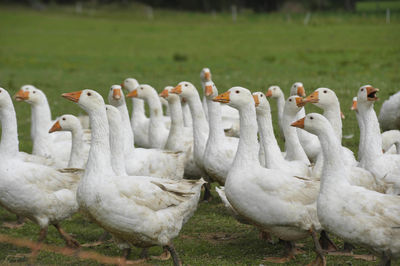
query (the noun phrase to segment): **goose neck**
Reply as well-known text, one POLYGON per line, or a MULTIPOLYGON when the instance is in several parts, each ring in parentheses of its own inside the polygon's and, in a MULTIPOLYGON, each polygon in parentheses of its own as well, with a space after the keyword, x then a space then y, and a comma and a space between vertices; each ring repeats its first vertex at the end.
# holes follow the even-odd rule
POLYGON ((32 104, 31 111, 32 111, 31 118, 32 116, 31 124, 32 122, 31 131, 32 129, 31 135, 33 142, 33 153, 38 155, 45 156, 49 156, 48 149, 50 138, 48 130, 51 126, 51 114, 49 106, 46 99, 42 99, 44 100, 38 104, 32 104))
POLYGON ((147 118, 145 114, 144 101, 141 99, 135 98, 131 98, 132 100, 132 112, 131 121, 132 125, 134 125, 141 121, 145 120, 147 118))
POLYGON ((307 156, 299 140, 297 133, 296 128, 290 126, 292 122, 296 121, 296 115, 294 115, 288 114, 284 112, 282 124, 283 129, 286 143, 285 142, 286 150, 286 155, 288 160, 300 160, 309 163, 308 157, 307 156))
POLYGON ((222 126, 221 107, 220 103, 207 99, 208 115, 209 130, 209 134, 208 143, 213 143, 215 144, 222 140, 225 136, 222 126))
POLYGON ((342 136, 342 120, 340 114, 340 107, 338 103, 336 104, 331 104, 325 108, 324 109, 323 115, 326 117, 331 124, 334 130, 335 134, 340 142, 341 144, 342 136))
POLYGON ((128 156, 134 149, 134 135, 132 129, 130 125, 130 120, 128 110, 126 105, 125 103, 115 107, 120 111, 121 117, 121 129, 123 133, 123 136, 121 136, 121 140, 122 138, 124 143, 123 148, 125 156, 128 156))
POLYGON ((84 147, 83 138, 83 132, 82 128, 80 126, 73 128, 71 131, 71 135, 72 141, 70 157, 68 164, 69 169, 70 168, 81 168, 83 167, 85 162, 83 162, 84 158, 83 157, 83 151, 84 147))
POLYGON ((280 120, 282 120, 284 107, 285 103, 285 99, 283 93, 279 95, 277 99, 277 104, 278 116, 280 120))
POLYGON ((150 118, 153 119, 157 119, 161 120, 161 119, 163 115, 161 102, 158 97, 158 96, 154 90, 147 98, 146 96, 146 100, 149 106, 150 114, 150 118))
POLYGON ((174 127, 174 130, 182 130, 184 126, 184 122, 183 115, 182 106, 179 98, 170 98, 172 99, 168 99, 168 102, 171 120, 171 131, 174 127))
POLYGON ((375 112, 373 108, 373 105, 367 106, 360 105, 359 110, 362 117, 363 122, 365 130, 364 135, 364 148, 362 158, 361 165, 365 166, 369 164, 373 161, 379 156, 383 155, 382 148, 382 139, 380 131, 379 123, 375 112))
POLYGON ((8 156, 17 154, 19 150, 18 144, 18 134, 17 127, 16 114, 13 106, 10 99, 10 105, 5 108, 1 108, 0 111, 1 126, 2 130, 0 145, 0 153, 8 156))

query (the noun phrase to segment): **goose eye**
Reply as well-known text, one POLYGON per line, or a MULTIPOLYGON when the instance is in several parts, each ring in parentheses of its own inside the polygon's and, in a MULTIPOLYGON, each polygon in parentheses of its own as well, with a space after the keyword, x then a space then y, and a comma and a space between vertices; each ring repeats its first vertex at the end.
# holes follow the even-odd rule
POLYGON ((106 110, 108 110, 108 107, 106 107, 106 110))
POLYGON ((36 92, 37 91, 33 91, 34 95, 36 92))
POLYGON ((313 120, 313 117, 311 115, 310 119, 313 120))
POLYGON ((187 85, 189 84, 185 84, 185 87, 189 86, 187 85))
POLYGON ((290 103, 292 100, 293 99, 289 99, 290 103))
POLYGON ((362 87, 361 91, 365 90, 363 89, 362 87))
POLYGON ((67 118, 63 118, 61 119, 65 121, 66 119, 67 118))
POLYGON ((112 89, 114 88, 110 88, 110 91, 114 90, 112 89))
POLYGON ((140 87, 141 90, 143 90, 143 87, 140 87))
POLYGON ((236 90, 236 93, 239 94, 241 92, 238 90, 236 90))
POLYGON ((324 90, 324 93, 327 93, 327 90, 324 90))
POLYGON ((273 88, 273 90, 276 90, 276 88, 273 88))
POLYGON ((3 90, 0 90, 0 94, 2 91, 3 90))
POLYGON ((89 92, 86 94, 89 96, 91 96, 91 93, 89 92))
POLYGON ((262 93, 260 96, 261 97, 263 97, 262 93))

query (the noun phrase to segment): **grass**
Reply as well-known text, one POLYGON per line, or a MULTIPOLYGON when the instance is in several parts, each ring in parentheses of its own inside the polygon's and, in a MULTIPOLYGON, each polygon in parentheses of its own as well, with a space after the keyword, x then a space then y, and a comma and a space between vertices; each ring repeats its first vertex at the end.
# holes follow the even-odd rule
MULTIPOLYGON (((216 18, 206 14, 154 10, 154 21, 147 18, 142 6, 135 6, 99 8, 84 6, 82 14, 76 14, 73 7, 52 7, 40 12, 12 6, 0 6, 0 85, 13 94, 24 84, 33 84, 44 91, 48 96, 54 117, 67 113, 77 114, 82 112, 77 106, 61 98, 59 94, 86 88, 96 89, 105 96, 111 84, 120 84, 126 77, 135 77, 142 83, 151 84, 160 91, 164 86, 174 85, 183 80, 191 81, 200 89, 199 72, 205 66, 211 67, 213 78, 221 93, 237 84, 255 91, 265 91, 271 85, 277 84, 288 94, 289 87, 296 81, 302 81, 308 94, 318 87, 329 87, 337 93, 346 118, 343 122, 343 135, 354 134, 353 139, 343 139, 343 144, 357 152, 359 133, 355 116, 350 110, 352 98, 361 85, 371 84, 379 88, 381 101, 375 104, 378 111, 384 99, 399 90, 400 34, 398 17, 393 12, 390 25, 385 24, 384 15, 312 14, 308 27, 303 24, 304 14, 278 14, 256 15, 245 12, 240 14, 236 23, 232 22, 229 14, 217 14, 216 18)), ((184 262, 193 265, 244 265, 269 264, 262 261, 262 257, 282 255, 283 246, 270 244, 258 239, 258 231, 250 226, 240 224, 228 215, 215 194, 212 203, 201 203, 195 215, 184 227, 175 244, 184 262)), ((101 229, 77 214, 63 224, 68 232, 73 233, 81 243, 93 241, 102 233, 101 229)), ((15 103, 18 119, 20 146, 21 150, 30 151, 30 107, 24 103, 15 103)), ((38 227, 31 222, 20 229, 12 230, 0 228, 0 232, 19 237, 37 239, 38 227)), ((13 259, 6 256, 29 251, 0 243, 0 260, 4 263, 26 263, 26 259, 13 259)), ((38 259, 39 264, 76 264, 78 260, 43 252, 38 259)), ((305 240, 305 254, 299 255, 290 265, 306 264, 314 258, 311 241, 305 240)), ((328 265, 365 265, 369 263, 345 257, 328 257, 328 265)), ((116 256, 120 254, 116 246, 110 243, 96 248, 99 253, 116 256)), ((52 228, 49 234, 48 243, 64 245, 52 228)), ((15 220, 15 216, 1 209, 1 221, 15 220)), ((152 255, 161 252, 161 248, 151 248, 152 255)), ((307 106, 307 112, 321 111, 314 107, 307 106)), ((97 264, 93 261, 82 261, 83 264, 97 264)), ((276 118, 276 107, 272 102, 273 111, 276 118)), ((139 250, 135 250, 132 257, 139 255, 139 250)), ((358 247, 356 253, 365 252, 358 247)), ((152 262, 161 265, 170 263, 152 262)))
POLYGON ((386 9, 390 9, 392 11, 400 11, 400 2, 398 1, 365 1, 361 2, 357 2, 356 4, 356 8, 357 12, 386 12, 386 9))

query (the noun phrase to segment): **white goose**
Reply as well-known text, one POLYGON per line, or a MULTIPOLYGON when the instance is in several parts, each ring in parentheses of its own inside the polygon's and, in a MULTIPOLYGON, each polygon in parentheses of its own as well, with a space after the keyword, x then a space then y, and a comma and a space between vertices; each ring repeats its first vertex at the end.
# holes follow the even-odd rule
POLYGON ((35 87, 30 85, 25 85, 16 93, 15 98, 18 101, 25 101, 31 105, 31 136, 33 143, 33 147, 32 154, 53 158, 58 167, 66 167, 70 156, 71 144, 71 136, 66 132, 60 132, 50 135, 47 130, 52 126, 51 113, 47 99, 43 92, 35 87))
POLYGON ((51 128, 50 127, 49 134, 58 131, 71 131, 72 142, 69 161, 67 168, 85 168, 89 152, 90 145, 88 139, 84 140, 84 135, 82 127, 80 121, 75 115, 65 114, 58 118, 51 128))
MULTIPOLYGON (((133 143, 139 147, 146 148, 150 148, 148 141, 149 118, 145 115, 144 100, 136 98, 131 98, 132 100, 131 128, 134 134, 135 142, 133 143)), ((121 87, 128 90, 128 92, 131 92, 139 86, 139 84, 136 79, 132 78, 127 78, 122 82, 121 87)))
POLYGON ((273 85, 268 88, 266 95, 266 97, 271 97, 271 98, 276 100, 277 102, 278 126, 279 124, 280 134, 283 139, 284 139, 283 129, 282 125, 283 115, 283 111, 285 103, 285 97, 283 92, 279 86, 273 85))
MULTIPOLYGON (((215 101, 226 103, 239 110, 241 131, 238 150, 231 169, 225 183, 225 191, 227 199, 236 211, 254 224, 286 241, 295 241, 313 235, 319 256, 323 257, 315 232, 321 229, 316 212, 316 199, 319 188, 319 182, 298 179, 281 171, 263 168, 258 161, 257 127, 255 105, 252 95, 247 89, 240 87, 234 87, 226 92, 215 97, 215 101)), ((274 261, 284 262, 294 256, 294 245, 289 245, 288 257, 274 261)))
POLYGON ((185 154, 180 151, 173 152, 159 149, 134 148, 134 137, 132 131, 130 130, 128 109, 127 108, 124 95, 119 85, 113 85, 109 91, 108 100, 110 104, 117 108, 120 112, 122 122, 119 127, 110 127, 110 135, 123 142, 124 144, 121 150, 117 150, 118 153, 122 153, 124 158, 127 173, 131 175, 145 175, 173 179, 183 179, 185 160, 185 154))
POLYGON ((360 133, 364 139, 364 147, 360 149, 363 153, 360 162, 360 166, 370 171, 377 178, 385 181, 397 183, 396 187, 400 185, 400 156, 396 154, 383 154, 382 149, 382 139, 378 120, 373 107, 374 103, 377 99, 376 94, 378 90, 369 85, 365 85, 359 89, 357 97, 357 108, 364 125, 364 130, 360 133))
POLYGON ((397 93, 391 96, 388 100, 384 101, 380 110, 379 117, 379 122, 382 129, 382 130, 386 131, 392 129, 400 129, 400 111, 399 113, 400 105, 400 92, 397 92, 397 93))
POLYGON ((203 161, 204 167, 210 177, 221 185, 224 185, 227 176, 233 162, 234 157, 237 151, 238 143, 239 139, 234 137, 229 137, 225 136, 222 123, 220 103, 211 100, 218 95, 218 91, 215 85, 212 81, 205 82, 205 95, 207 104, 209 128, 209 135, 204 153, 203 161))
MULTIPOLYGON (((164 246, 170 251, 176 265, 180 264, 178 256, 172 245, 172 239, 178 236, 183 224, 193 215, 197 205, 203 180, 197 181, 184 180, 176 181, 144 176, 116 176, 112 169, 110 151, 107 117, 103 98, 96 92, 92 90, 81 91, 63 94, 63 97, 75 102, 89 114, 92 131, 92 143, 86 170, 78 189, 77 196, 80 209, 102 227, 111 233, 118 242, 140 247, 148 247, 156 245, 164 246)), ((124 247, 125 258, 129 253, 130 247, 124 247)))
POLYGON ((317 208, 318 218, 322 225, 325 229, 352 243, 363 245, 382 257, 381 265, 390 265, 390 260, 400 258, 400 229, 400 197, 391 195, 386 195, 357 186, 351 185, 348 181, 349 172, 342 159, 342 149, 339 141, 335 136, 334 130, 331 125, 324 116, 314 113, 310 113, 304 118, 294 123, 295 126, 303 128, 309 132, 318 135, 322 146, 322 151, 324 155, 324 165, 323 174, 321 180, 321 189, 318 197, 317 208))
POLYGON ((183 110, 181 106, 181 100, 179 96, 175 94, 170 93, 173 87, 166 87, 159 95, 164 98, 168 101, 170 112, 171 121, 171 125, 169 134, 165 148, 166 149, 174 151, 185 151, 186 157, 184 176, 192 179, 194 178, 198 179, 203 175, 203 171, 197 166, 194 160, 193 147, 193 131, 192 127, 184 127, 183 110))
POLYGON ((149 85, 145 84, 141 84, 135 89, 130 92, 127 96, 129 98, 139 98, 144 100, 148 103, 150 111, 150 117, 148 133, 148 142, 150 147, 155 148, 159 148, 163 149, 168 138, 169 130, 165 125, 163 118, 163 115, 161 103, 157 93, 155 89, 149 85))
POLYGON ((271 111, 269 103, 265 96, 262 92, 254 92, 253 95, 255 103, 256 109, 257 121, 260 134, 261 145, 264 146, 265 156, 265 167, 271 169, 276 169, 289 172, 293 174, 293 175, 305 177, 306 176, 310 176, 309 164, 305 162, 300 160, 296 160, 288 161, 284 158, 279 147, 276 139, 274 134, 271 115, 271 111))
MULTIPOLYGON (((1 206, 14 213, 22 217, 26 217, 40 226, 39 242, 43 242, 46 237, 49 225, 54 225, 69 247, 79 247, 79 243, 70 236, 60 227, 59 223, 73 214, 78 210, 78 205, 76 201, 76 188, 79 181, 79 175, 65 170, 57 170, 51 167, 24 161, 19 155, 17 125, 15 110, 8 92, 0 87, 0 118, 2 129, 0 147, 0 192, 0 202, 1 206)), ((36 255, 37 250, 33 250, 32 255, 36 255)))
POLYGON ((390 130, 382 133, 382 148, 384 153, 393 154, 400 154, 400 131, 398 130, 390 130))

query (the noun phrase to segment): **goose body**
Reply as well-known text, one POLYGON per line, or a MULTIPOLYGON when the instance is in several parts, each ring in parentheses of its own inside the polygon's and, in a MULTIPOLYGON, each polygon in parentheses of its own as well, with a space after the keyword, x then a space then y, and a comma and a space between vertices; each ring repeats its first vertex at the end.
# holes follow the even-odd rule
POLYGON ((397 92, 397 93, 393 95, 387 100, 383 102, 379 115, 379 122, 381 127, 383 131, 385 131, 393 129, 400 129, 400 111, 399 113, 400 105, 400 92, 397 92))

